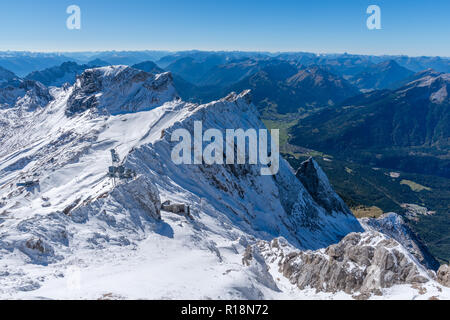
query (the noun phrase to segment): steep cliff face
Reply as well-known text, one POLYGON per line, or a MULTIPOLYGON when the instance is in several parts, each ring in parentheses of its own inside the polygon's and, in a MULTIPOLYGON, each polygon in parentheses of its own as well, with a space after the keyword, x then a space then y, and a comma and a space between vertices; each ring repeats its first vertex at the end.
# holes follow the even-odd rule
MULTIPOLYGON (((305 293, 279 290, 280 283, 262 267, 247 267, 240 262, 245 249, 261 240, 268 241, 281 236, 296 250, 319 249, 336 243, 350 233, 364 230, 333 191, 321 169, 315 163, 297 178, 287 163, 281 159, 278 173, 272 176, 261 176, 262 165, 182 164, 176 166, 170 154, 177 142, 171 138, 176 129, 185 129, 193 135, 195 121, 201 121, 204 130, 214 128, 225 135, 227 129, 264 129, 248 92, 230 94, 225 98, 203 105, 190 104, 177 99, 169 74, 151 75, 128 67, 109 67, 86 70, 78 79, 74 86, 52 90, 53 100, 44 108, 29 112, 26 125, 2 138, 3 152, 0 157, 0 256, 7 264, 0 266, 0 295, 19 297, 97 298, 106 292, 113 292, 125 297, 146 298, 245 298, 249 299, 297 297, 305 293), (78 291, 60 289, 65 278, 71 275, 74 267, 86 280, 78 291), (190 215, 162 211, 161 203, 168 200, 189 207, 190 215), (111 148, 117 157, 112 163, 133 174, 111 178, 111 148)), ((6 110, 4 116, 8 116, 12 110, 6 110)))
POLYGON ((343 212, 348 215, 352 215, 349 209, 340 197, 336 194, 332 188, 326 175, 313 158, 310 159, 302 163, 296 173, 296 177, 300 180, 316 202, 322 206, 327 212, 331 214, 334 212, 343 212))

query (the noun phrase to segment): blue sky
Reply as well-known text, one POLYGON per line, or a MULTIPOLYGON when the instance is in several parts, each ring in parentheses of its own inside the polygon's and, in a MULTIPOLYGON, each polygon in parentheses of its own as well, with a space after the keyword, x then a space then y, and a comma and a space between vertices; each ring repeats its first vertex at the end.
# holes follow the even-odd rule
POLYGON ((421 1, 409 0, 366 1, 362 0, 275 0, 271 1, 261 0, 91 0, 40 0, 2 0, 0 4, 0 50, 55 51, 134 50, 154 49, 171 50, 199 49, 212 50, 294 51, 378 54, 437 55, 450 56, 450 0, 421 1), (368 30, 366 26, 366 9, 371 4, 379 5, 382 13, 382 30, 368 30), (82 30, 67 30, 66 25, 66 8, 73 3, 81 8, 82 30))

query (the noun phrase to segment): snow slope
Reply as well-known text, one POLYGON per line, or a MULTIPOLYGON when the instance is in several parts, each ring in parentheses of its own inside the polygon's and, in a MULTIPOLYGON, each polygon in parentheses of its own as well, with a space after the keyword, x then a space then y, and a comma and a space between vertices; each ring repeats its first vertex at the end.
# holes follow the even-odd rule
MULTIPOLYGON (((248 267, 242 264, 242 256, 248 246, 257 242, 282 237, 293 247, 299 249, 320 249, 337 242, 350 232, 363 232, 359 222, 340 206, 323 208, 294 174, 288 164, 282 160, 277 176, 260 176, 260 165, 175 165, 169 156, 174 145, 170 138, 175 129, 184 128, 192 132, 194 121, 202 121, 204 129, 264 128, 247 93, 231 94, 223 99, 203 105, 190 104, 179 100, 173 87, 170 74, 153 75, 123 66, 87 69, 73 86, 51 90, 53 100, 42 108, 0 108, 0 122, 8 133, 1 137, 0 168, 0 298, 61 298, 65 299, 130 298, 159 299, 202 298, 256 299, 269 298, 351 298, 345 294, 316 294, 289 286, 262 266, 248 267), (112 147, 116 150, 124 166, 135 171, 137 175, 133 180, 114 181, 106 175, 111 162, 110 151, 112 147), (190 205, 192 218, 160 210, 160 204, 166 200, 190 205), (33 186, 21 187, 15 184, 26 181, 40 181, 33 186)), ((332 191, 327 180, 321 179, 320 184, 328 194, 332 191)))

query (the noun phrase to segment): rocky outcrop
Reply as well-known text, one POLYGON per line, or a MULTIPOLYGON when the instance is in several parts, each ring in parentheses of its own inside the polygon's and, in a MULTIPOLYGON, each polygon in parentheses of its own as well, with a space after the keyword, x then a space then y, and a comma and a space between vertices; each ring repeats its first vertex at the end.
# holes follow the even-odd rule
POLYGON ((436 271, 439 267, 439 263, 431 254, 428 249, 413 231, 409 227, 405 222, 401 216, 395 213, 388 213, 376 218, 364 218, 360 219, 362 226, 367 230, 372 230, 380 232, 396 240, 404 247, 422 264, 428 269, 436 271))
POLYGON ((317 203, 320 205, 330 214, 334 212, 343 212, 347 214, 351 214, 349 209, 340 197, 336 194, 332 188, 326 175, 314 159, 310 158, 302 163, 296 173, 297 177, 302 183, 317 203))
POLYGON ((441 284, 447 287, 450 287, 450 266, 448 265, 442 265, 437 272, 437 281, 441 284))
MULTIPOLYGON (((300 251, 290 248, 286 242, 280 239, 276 239, 269 243, 261 241, 253 249, 261 253, 269 263, 278 262, 279 272, 287 278, 300 289, 313 288, 320 292, 333 292, 343 291, 349 294, 361 293, 367 296, 374 294, 381 294, 381 289, 391 287, 398 284, 417 284, 424 283, 429 281, 428 275, 419 267, 399 243, 376 232, 368 232, 364 233, 352 233, 348 235, 338 243, 317 251, 300 251)), ((250 254, 248 248, 244 261, 248 266, 254 254, 250 254)))
POLYGON ((158 189, 146 176, 140 176, 136 179, 122 185, 112 192, 112 196, 117 200, 123 203, 125 209, 134 210, 138 209, 139 211, 143 210, 151 218, 159 220, 161 219, 161 215, 160 211, 161 207, 161 203, 158 189))
POLYGON ((119 227, 118 220, 122 220, 122 225, 126 225, 129 228, 139 228, 144 220, 149 221, 157 221, 161 219, 161 203, 158 189, 148 177, 141 175, 134 179, 127 181, 121 181, 111 192, 92 201, 86 201, 80 204, 70 212, 70 216, 73 221, 79 223, 84 223, 90 219, 93 213, 100 213, 100 217, 105 220, 113 227, 119 227), (101 209, 107 206, 122 208, 116 212, 112 209, 110 213, 101 209))

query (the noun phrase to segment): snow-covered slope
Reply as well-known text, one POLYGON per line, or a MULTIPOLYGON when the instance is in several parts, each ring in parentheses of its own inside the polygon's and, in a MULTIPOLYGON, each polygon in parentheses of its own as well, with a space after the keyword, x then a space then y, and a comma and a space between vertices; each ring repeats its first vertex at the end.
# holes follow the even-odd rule
POLYGON ((194 121, 202 121, 204 129, 264 128, 247 93, 231 94, 223 99, 203 105, 190 104, 179 100, 173 87, 169 73, 154 75, 122 66, 86 70, 72 87, 52 89, 52 101, 42 108, 27 109, 26 121, 18 117, 16 107, 2 110, 0 122, 11 128, 1 141, 0 164, 0 297, 7 298, 161 298, 299 298, 309 296, 309 292, 285 287, 265 269, 242 264, 242 256, 249 245, 282 237, 295 249, 320 249, 335 243, 351 232, 363 232, 362 227, 332 190, 326 178, 318 169, 307 174, 320 187, 318 193, 300 181, 286 162, 281 161, 279 174, 272 176, 261 176, 259 165, 174 165, 170 155, 175 142, 171 142, 171 132, 182 127, 192 132, 194 121), (137 173, 132 179, 110 179, 107 174, 111 161, 110 149, 115 149, 124 167, 137 173), (168 200, 190 206, 190 217, 161 210, 161 203, 168 200), (333 201, 326 202, 323 195, 332 197, 333 201), (33 182, 27 186, 16 185, 22 182, 33 182))

